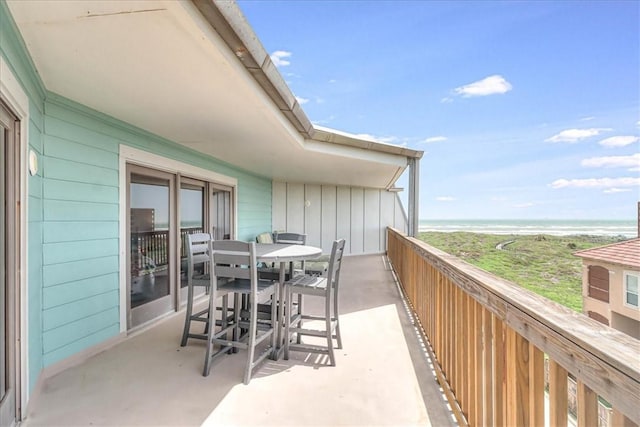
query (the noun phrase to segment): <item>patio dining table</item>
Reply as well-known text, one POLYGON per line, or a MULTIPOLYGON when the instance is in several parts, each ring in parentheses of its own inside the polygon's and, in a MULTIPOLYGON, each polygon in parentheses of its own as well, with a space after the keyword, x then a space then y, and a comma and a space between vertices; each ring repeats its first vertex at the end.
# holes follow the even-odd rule
POLYGON ((272 359, 277 360, 280 352, 283 348, 284 304, 284 286, 286 266, 289 263, 316 259, 322 255, 322 249, 314 246, 294 244, 272 244, 256 243, 256 258, 258 262, 271 263, 280 263, 280 269, 277 293, 279 307, 278 312, 278 319, 276 319, 277 335, 277 347, 271 356, 272 359))

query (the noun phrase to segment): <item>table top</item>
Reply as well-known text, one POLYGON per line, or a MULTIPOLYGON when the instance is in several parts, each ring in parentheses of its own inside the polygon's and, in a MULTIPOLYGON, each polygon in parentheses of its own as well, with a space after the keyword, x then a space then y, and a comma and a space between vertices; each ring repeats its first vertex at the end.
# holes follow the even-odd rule
POLYGON ((266 244, 256 243, 256 257, 258 261, 265 262, 291 262, 315 259, 322 255, 322 249, 320 248, 306 245, 292 244, 266 244))

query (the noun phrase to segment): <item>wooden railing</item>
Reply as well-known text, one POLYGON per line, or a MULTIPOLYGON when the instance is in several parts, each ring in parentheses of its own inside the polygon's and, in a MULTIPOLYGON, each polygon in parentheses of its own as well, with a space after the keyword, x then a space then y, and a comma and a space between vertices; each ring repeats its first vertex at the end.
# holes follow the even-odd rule
POLYGON ((460 424, 484 426, 567 426, 567 377, 572 375, 578 382, 577 426, 598 426, 598 395, 613 407, 612 425, 626 426, 640 423, 640 341, 484 271, 413 238, 408 237, 393 229, 388 229, 388 255, 398 280, 422 327, 439 381, 460 424), (545 356, 549 359, 548 395, 545 389, 545 356))
MULTIPOLYGON (((169 246, 169 230, 156 230, 145 232, 131 232, 131 239, 133 250, 142 255, 137 257, 137 269, 143 269, 146 263, 152 262, 154 266, 158 267, 167 265, 169 261, 169 254, 168 250, 169 246)), ((181 258, 186 258, 187 254, 186 252, 187 248, 186 239, 188 234, 201 233, 204 229, 200 227, 191 227, 180 229, 181 247, 181 258)))

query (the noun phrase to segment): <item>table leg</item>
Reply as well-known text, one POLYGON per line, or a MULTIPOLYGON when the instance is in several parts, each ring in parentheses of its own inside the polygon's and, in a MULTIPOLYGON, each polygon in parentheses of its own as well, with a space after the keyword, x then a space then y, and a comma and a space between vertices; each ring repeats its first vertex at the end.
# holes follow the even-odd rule
POLYGON ((280 353, 284 348, 283 343, 283 330, 285 323, 284 311, 285 309, 285 298, 284 287, 286 263, 282 262, 280 264, 279 279, 276 294, 277 300, 272 303, 278 303, 278 308, 274 328, 275 326, 274 334, 276 334, 276 348, 274 349, 270 358, 273 360, 278 360, 280 353))

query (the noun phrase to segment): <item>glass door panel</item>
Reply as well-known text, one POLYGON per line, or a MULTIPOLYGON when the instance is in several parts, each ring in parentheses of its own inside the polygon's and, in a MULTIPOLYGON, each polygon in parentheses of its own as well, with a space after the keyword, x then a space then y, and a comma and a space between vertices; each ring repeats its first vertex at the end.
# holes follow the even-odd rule
POLYGON ((130 166, 129 181, 129 233, 130 237, 129 254, 130 277, 129 284, 129 327, 134 327, 174 309, 175 303, 171 297, 174 293, 172 287, 173 281, 171 275, 174 242, 171 231, 174 216, 172 205, 174 199, 172 195, 174 184, 172 175, 130 166))
POLYGON ((215 240, 227 240, 235 238, 233 230, 233 205, 232 190, 231 188, 218 185, 211 185, 211 215, 212 233, 215 240))
MULTIPOLYGON (((187 254, 188 246, 187 235, 197 233, 207 232, 207 228, 205 224, 205 191, 206 183, 185 178, 182 178, 180 185, 180 238, 181 242, 180 257, 180 277, 181 301, 186 301, 187 271, 187 254)), ((196 266, 200 274, 204 273, 202 264, 196 266)), ((204 287, 195 287, 196 292, 203 293, 204 287)))

